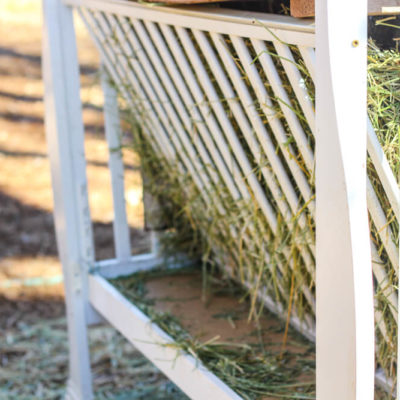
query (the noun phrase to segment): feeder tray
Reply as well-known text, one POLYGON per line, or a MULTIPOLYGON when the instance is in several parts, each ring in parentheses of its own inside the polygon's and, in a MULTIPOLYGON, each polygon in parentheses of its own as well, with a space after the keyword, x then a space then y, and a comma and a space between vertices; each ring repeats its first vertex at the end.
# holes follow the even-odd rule
MULTIPOLYGON (((248 303, 243 297, 244 292, 239 286, 228 280, 213 278, 212 282, 204 288, 202 272, 198 269, 186 268, 182 270, 162 270, 138 273, 126 277, 114 279, 110 281, 126 298, 131 301, 175 340, 174 346, 186 352, 190 352, 197 360, 245 399, 254 399, 271 400, 281 396, 313 395, 315 391, 315 359, 314 344, 306 340, 294 332, 285 332, 285 322, 268 312, 263 312, 257 320, 248 321, 248 303)), ((174 363, 174 358, 163 362, 174 363)))

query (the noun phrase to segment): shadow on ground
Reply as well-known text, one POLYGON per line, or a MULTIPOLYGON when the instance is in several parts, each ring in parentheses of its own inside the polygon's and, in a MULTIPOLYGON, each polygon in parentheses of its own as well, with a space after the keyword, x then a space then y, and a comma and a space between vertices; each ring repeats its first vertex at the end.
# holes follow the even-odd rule
MULTIPOLYGON (((22 257, 57 256, 57 248, 52 214, 38 208, 24 204, 16 199, 0 192, 0 219, 2 222, 0 225, 0 259, 15 256, 22 257)), ((108 224, 99 222, 94 222, 93 227, 96 256, 97 259, 105 259, 114 257, 113 234, 113 228, 111 223, 108 224)), ((142 230, 130 228, 131 244, 136 253, 147 251, 147 234, 142 230)))

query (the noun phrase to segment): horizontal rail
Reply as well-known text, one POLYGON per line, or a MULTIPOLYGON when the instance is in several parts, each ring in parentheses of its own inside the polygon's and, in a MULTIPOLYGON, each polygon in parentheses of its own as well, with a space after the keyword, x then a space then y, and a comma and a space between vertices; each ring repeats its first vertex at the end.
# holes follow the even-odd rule
POLYGON ((124 0, 64 0, 64 4, 74 7, 81 7, 93 10, 149 21, 222 34, 228 34, 262 40, 272 41, 278 38, 283 42, 303 46, 313 47, 315 43, 314 36, 314 22, 298 20, 291 17, 260 13, 253 13, 233 10, 201 7, 172 7, 150 6, 124 0))
POLYGON ((217 400, 240 400, 241 398, 223 382, 203 366, 200 361, 176 348, 173 339, 155 324, 140 310, 130 302, 102 277, 91 275, 89 279, 89 296, 91 304, 127 339, 162 371, 166 376, 172 380, 193 400, 213 399, 217 400))
POLYGON ((115 278, 121 276, 126 276, 136 272, 141 271, 148 270, 156 267, 162 265, 164 260, 151 253, 145 253, 147 254, 133 255, 129 260, 109 259, 96 262, 90 270, 91 273, 99 274, 104 277, 110 279, 115 278))
POLYGON ((196 262, 183 255, 181 256, 175 256, 168 259, 168 258, 158 256, 152 253, 145 253, 147 254, 134 255, 129 260, 109 259, 96 262, 90 272, 96 274, 98 274, 105 278, 110 279, 123 276, 127 276, 140 271, 145 271, 160 267, 168 266, 168 269, 181 268, 192 265, 196 262))

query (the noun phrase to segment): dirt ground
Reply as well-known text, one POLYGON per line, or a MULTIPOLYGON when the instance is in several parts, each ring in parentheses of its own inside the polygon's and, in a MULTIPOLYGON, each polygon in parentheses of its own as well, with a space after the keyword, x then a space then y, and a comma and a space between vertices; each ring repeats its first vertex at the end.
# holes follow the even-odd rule
MULTIPOLYGON (((66 325, 64 315, 62 276, 57 254, 52 213, 52 193, 44 130, 43 84, 41 78, 41 0, 1 0, 0 5, 0 399, 60 399, 64 393, 68 365, 66 325)), ((114 251, 112 241, 112 216, 107 163, 107 147, 103 137, 102 95, 98 83, 98 56, 82 25, 78 23, 77 28, 81 67, 82 95, 85 125, 91 212, 93 217, 97 259, 111 258, 114 251)), ((97 399, 178 399, 182 397, 175 388, 110 327, 103 326, 92 329, 90 335, 94 381, 97 399)), ((125 153, 128 212, 133 250, 140 253, 148 247, 149 241, 143 230, 143 216, 141 182, 138 160, 132 152, 125 153)))

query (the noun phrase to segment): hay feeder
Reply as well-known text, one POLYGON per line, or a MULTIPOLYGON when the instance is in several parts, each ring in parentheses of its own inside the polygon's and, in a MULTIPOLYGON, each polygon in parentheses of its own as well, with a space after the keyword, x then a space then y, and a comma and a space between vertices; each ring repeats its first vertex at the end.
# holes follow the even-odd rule
MULTIPOLYGON (((193 399, 243 399, 189 354, 182 354, 171 345, 172 339, 111 285, 107 279, 153 268, 163 262, 156 250, 148 254, 132 257, 124 196, 123 165, 119 151, 120 141, 117 90, 160 156, 191 177, 204 207, 216 203, 223 215, 227 198, 217 196, 223 192, 236 204, 253 204, 256 217, 246 224, 242 221, 230 223, 224 232, 249 248, 261 249, 266 266, 277 255, 269 246, 283 230, 290 238, 289 248, 282 243, 278 263, 277 297, 267 285, 269 270, 262 274, 259 287, 254 276, 243 274, 242 285, 257 289, 256 298, 277 314, 286 315, 290 292, 283 282, 291 274, 304 277, 296 290, 303 306, 294 303, 290 324, 316 343, 317 375, 317 400, 373 400, 375 382, 389 386, 396 380, 396 370, 375 369, 375 340, 385 346, 394 345, 387 328, 394 325, 397 333, 397 293, 394 281, 399 265, 398 230, 400 198, 398 185, 366 112, 367 0, 355 0, 346 3, 346 13, 342 12, 342 2, 326 0, 317 2, 315 23, 282 16, 203 7, 175 7, 150 6, 125 0, 44 0, 43 68, 45 85, 46 129, 54 192, 54 205, 58 245, 64 273, 70 346, 70 376, 67 398, 85 400, 93 398, 86 327, 104 318, 115 327, 193 399), (104 68, 105 128, 110 152, 116 257, 110 260, 95 261, 91 218, 89 210, 79 76, 73 20, 73 10, 81 17, 98 48, 104 68), (373 172, 367 175, 367 152, 373 172), (377 196, 377 184, 383 194, 383 199, 377 196), (391 305, 383 310, 382 303, 391 305)), ((397 364, 397 355, 393 354, 393 366, 397 364)))

